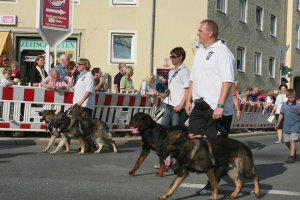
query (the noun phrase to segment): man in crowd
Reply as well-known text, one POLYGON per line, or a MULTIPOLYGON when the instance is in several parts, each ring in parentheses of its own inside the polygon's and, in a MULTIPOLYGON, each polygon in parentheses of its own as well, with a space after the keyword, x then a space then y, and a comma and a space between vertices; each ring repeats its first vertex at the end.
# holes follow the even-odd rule
POLYGON ((114 80, 114 91, 115 89, 116 93, 120 93, 120 83, 122 76, 123 78, 124 72, 124 67, 127 65, 124 63, 119 63, 118 65, 119 73, 115 75, 114 80))
POLYGON ((54 68, 58 69, 60 75, 60 79, 61 78, 63 78, 63 80, 66 75, 67 74, 70 61, 70 59, 68 55, 69 54, 61 54, 60 58, 60 62, 62 62, 54 68))
POLYGON ((156 91, 157 91, 159 96, 163 98, 166 98, 167 94, 165 92, 168 88, 168 73, 162 73, 159 80, 156 84, 156 91))

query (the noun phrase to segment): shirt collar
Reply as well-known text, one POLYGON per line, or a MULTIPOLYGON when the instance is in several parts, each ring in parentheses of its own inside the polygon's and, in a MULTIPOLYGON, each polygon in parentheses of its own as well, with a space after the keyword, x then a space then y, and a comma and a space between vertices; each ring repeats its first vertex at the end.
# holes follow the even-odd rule
POLYGON ((203 45, 203 48, 206 50, 204 51, 211 49, 211 48, 215 48, 222 43, 221 40, 219 40, 207 48, 205 49, 203 45))
MULTIPOLYGON (((296 105, 296 101, 295 101, 290 105, 296 105)), ((289 101, 287 101, 286 104, 289 105, 289 101)))
POLYGON ((182 64, 177 68, 173 67, 175 68, 171 69, 176 71, 185 67, 185 66, 186 65, 182 64))

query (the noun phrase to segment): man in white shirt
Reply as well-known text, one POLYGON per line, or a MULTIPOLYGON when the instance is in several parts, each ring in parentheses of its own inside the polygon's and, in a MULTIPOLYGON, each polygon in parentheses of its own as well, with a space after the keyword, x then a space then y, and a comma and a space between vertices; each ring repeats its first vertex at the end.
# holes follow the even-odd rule
MULTIPOLYGON (((217 138, 219 133, 226 138, 229 131, 233 113, 233 92, 232 92, 234 80, 234 57, 228 47, 218 40, 218 25, 212 20, 207 19, 202 21, 198 30, 199 41, 202 45, 195 55, 190 77, 190 84, 186 104, 186 111, 189 116, 190 114, 189 127, 189 135, 191 138, 198 137, 203 137, 204 134, 209 138, 217 138), (195 105, 193 108, 191 102, 192 98, 195 105)), ((199 191, 197 193, 201 195, 211 195, 210 185, 199 191)), ((224 169, 221 175, 217 177, 220 179, 224 174, 224 169)))
POLYGON ((168 78, 169 76, 168 83, 168 89, 170 90, 170 94, 164 99, 164 103, 168 106, 167 107, 162 119, 161 124, 168 126, 183 125, 188 118, 188 117, 185 111, 185 106, 186 98, 188 93, 190 81, 189 80, 190 71, 184 66, 183 61, 185 60, 186 54, 185 50, 181 47, 177 47, 170 51, 170 58, 174 67, 169 71, 168 78))

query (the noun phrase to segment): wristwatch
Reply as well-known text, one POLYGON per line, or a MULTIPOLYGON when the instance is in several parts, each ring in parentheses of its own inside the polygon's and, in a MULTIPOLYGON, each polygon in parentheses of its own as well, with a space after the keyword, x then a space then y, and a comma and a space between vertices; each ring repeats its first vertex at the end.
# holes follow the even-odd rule
POLYGON ((217 104, 217 107, 222 108, 224 108, 224 104, 217 104))

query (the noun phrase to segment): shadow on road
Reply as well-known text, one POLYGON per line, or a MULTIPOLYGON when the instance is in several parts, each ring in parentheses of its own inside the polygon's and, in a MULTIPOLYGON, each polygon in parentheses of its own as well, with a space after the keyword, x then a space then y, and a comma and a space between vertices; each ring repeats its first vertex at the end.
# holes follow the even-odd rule
POLYGON ((245 145, 251 149, 261 150, 262 149, 267 146, 265 145, 257 142, 247 141, 243 143, 245 144, 245 145))

